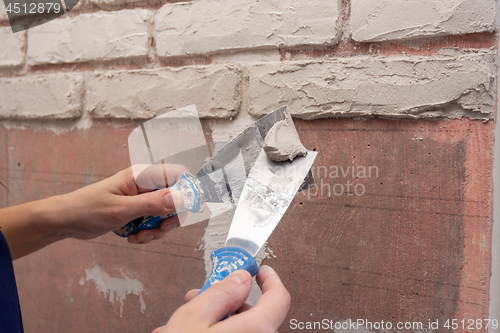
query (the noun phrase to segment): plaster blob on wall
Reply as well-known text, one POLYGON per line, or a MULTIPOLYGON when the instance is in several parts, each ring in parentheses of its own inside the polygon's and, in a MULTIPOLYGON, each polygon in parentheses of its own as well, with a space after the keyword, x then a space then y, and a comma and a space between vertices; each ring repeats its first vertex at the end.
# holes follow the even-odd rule
POLYGON ((276 162, 280 162, 288 160, 293 161, 294 158, 298 156, 305 156, 307 153, 307 149, 302 145, 291 116, 287 114, 286 119, 278 122, 270 129, 265 139, 263 148, 269 158, 276 162))
POLYGON ((133 294, 139 296, 139 300, 141 305, 141 312, 144 313, 146 306, 142 294, 145 291, 143 285, 139 280, 129 277, 122 273, 123 278, 112 277, 98 266, 94 262, 94 266, 85 270, 86 274, 85 280, 81 279, 80 281, 80 285, 84 285, 85 281, 93 281, 97 288, 99 293, 103 292, 106 297, 109 297, 109 300, 113 305, 115 300, 120 301, 120 316, 122 318, 124 302, 128 294, 133 294))

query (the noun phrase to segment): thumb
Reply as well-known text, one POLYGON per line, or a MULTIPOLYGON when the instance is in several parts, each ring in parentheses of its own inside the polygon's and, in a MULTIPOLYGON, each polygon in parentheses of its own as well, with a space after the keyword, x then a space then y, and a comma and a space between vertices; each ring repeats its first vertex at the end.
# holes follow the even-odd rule
POLYGON ((186 318, 191 318, 193 329, 201 330, 205 329, 218 322, 223 318, 236 310, 243 305, 249 294, 251 289, 252 281, 250 273, 244 270, 237 270, 222 281, 213 285, 205 291, 184 305, 176 311, 167 325, 167 328, 172 325, 174 327, 181 327, 186 325, 186 318), (196 314, 195 318, 192 314, 196 314))
POLYGON ((167 189, 165 190, 161 190, 143 193, 138 195, 125 197, 128 201, 127 210, 132 215, 131 219, 143 216, 164 216, 182 208, 184 201, 183 195, 179 191, 167 189))
POLYGON ((153 330, 151 333, 161 333, 162 329, 166 326, 161 326, 163 327, 159 327, 153 330))

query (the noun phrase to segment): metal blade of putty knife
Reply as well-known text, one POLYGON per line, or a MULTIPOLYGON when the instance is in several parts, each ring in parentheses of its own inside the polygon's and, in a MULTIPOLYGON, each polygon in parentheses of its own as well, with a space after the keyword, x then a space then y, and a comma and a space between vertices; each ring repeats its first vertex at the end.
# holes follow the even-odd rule
POLYGON ((258 266, 254 257, 265 243, 285 213, 316 158, 318 152, 310 151, 303 157, 297 157, 292 161, 281 162, 277 163, 270 160, 262 150, 249 174, 244 187, 231 224, 226 242, 226 246, 214 251, 211 256, 212 260, 212 273, 199 293, 207 289, 213 284, 222 280, 232 272, 239 269, 245 269, 253 275, 258 274, 258 266))
MULTIPOLYGON (((201 167, 200 171, 194 176, 185 174, 181 176, 178 182, 170 188, 176 189, 184 195, 185 203, 183 207, 177 209, 177 212, 186 211, 198 213, 203 209, 205 202, 238 203, 247 176, 254 164, 262 149, 263 143, 267 134, 274 124, 286 118, 288 107, 284 106, 265 116, 247 128, 219 151, 201 167)), ((130 234, 135 234, 141 230, 158 227, 164 219, 174 216, 176 212, 165 216, 149 216, 137 218, 115 232, 118 236, 126 237, 130 234)), ((299 191, 315 186, 312 173, 310 170, 299 186, 299 191)), ((181 223, 181 227, 195 222, 185 223, 181 223)), ((205 220, 201 217, 198 221, 205 220)))

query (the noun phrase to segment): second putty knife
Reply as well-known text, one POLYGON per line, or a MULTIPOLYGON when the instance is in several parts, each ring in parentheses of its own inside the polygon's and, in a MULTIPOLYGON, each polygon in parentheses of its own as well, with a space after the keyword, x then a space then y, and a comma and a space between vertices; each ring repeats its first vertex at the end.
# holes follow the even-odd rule
POLYGON ((249 271, 253 277, 259 270, 258 265, 254 258, 275 228, 288 208, 304 179, 310 170, 318 152, 308 151, 307 156, 294 158, 293 162, 288 161, 279 163, 271 161, 262 150, 250 172, 246 181, 230 227, 225 247, 216 250, 211 254, 212 264, 212 273, 199 293, 207 289, 213 284, 219 282, 236 270, 243 269, 249 271))

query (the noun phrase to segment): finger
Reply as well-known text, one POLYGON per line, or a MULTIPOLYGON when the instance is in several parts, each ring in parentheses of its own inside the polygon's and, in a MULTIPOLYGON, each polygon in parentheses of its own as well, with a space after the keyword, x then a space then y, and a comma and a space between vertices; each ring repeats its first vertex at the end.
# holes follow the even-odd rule
POLYGON ((141 216, 164 216, 169 214, 182 207, 183 203, 183 196, 179 191, 167 189, 165 190, 160 190, 152 192, 144 193, 138 195, 119 197, 124 202, 119 206, 126 210, 126 214, 129 221, 141 216))
POLYGON ((186 303, 193 299, 198 294, 201 289, 193 289, 189 291, 188 291, 185 296, 185 303, 186 303))
POLYGON ((192 318, 193 331, 205 329, 218 322, 223 318, 236 310, 244 303, 250 292, 252 281, 251 276, 247 271, 239 270, 234 272, 220 282, 213 285, 201 294, 197 296, 176 311, 167 325, 167 327, 174 329, 186 324, 186 318, 192 318))
POLYGON ((288 292, 281 282, 278 276, 274 270, 268 266, 263 265, 260 269, 260 273, 257 276, 257 281, 263 292, 263 294, 257 303, 256 306, 212 326, 213 332, 224 333, 234 332, 236 328, 239 333, 248 333, 264 331, 275 331, 282 323, 288 311, 290 303, 290 296, 288 292))
POLYGON ((176 215, 172 217, 162 221, 159 227, 150 229, 145 229, 140 231, 136 234, 130 234, 128 237, 128 242, 134 244, 147 244, 153 240, 157 240, 161 239, 170 231, 180 226, 179 219, 176 215))
POLYGON ((134 171, 134 178, 140 193, 157 189, 163 188, 174 185, 181 175, 185 173, 190 173, 189 170, 186 166, 178 164, 156 164, 154 165, 136 165, 132 167, 134 171))
POLYGON ((165 326, 161 326, 163 327, 159 327, 153 330, 151 333, 160 333, 165 326))

